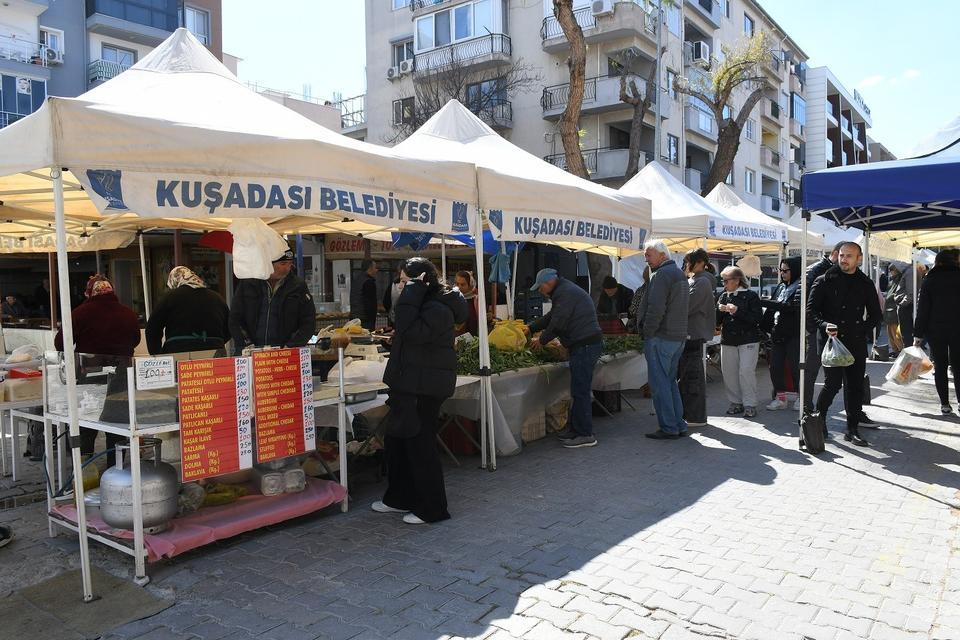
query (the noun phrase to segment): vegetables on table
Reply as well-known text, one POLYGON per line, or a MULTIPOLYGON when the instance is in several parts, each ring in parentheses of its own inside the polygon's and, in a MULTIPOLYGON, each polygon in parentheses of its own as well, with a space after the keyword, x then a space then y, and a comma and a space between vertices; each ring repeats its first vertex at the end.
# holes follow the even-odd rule
MULTIPOLYGON (((568 361, 569 357, 567 350, 556 340, 535 351, 526 348, 519 351, 502 351, 493 346, 490 347, 491 372, 495 374, 552 363, 568 361)), ((479 340, 458 342, 456 347, 458 375, 478 375, 480 370, 479 359, 479 340)), ((620 336, 604 336, 603 353, 609 355, 633 351, 642 351, 643 341, 641 337, 636 335, 624 335, 620 336)))

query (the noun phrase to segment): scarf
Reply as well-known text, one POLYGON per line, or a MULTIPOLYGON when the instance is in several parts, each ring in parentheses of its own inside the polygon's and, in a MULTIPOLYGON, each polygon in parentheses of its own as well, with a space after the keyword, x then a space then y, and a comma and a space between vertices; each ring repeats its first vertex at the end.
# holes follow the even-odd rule
POLYGON ((206 285, 202 278, 201 278, 191 270, 184 266, 176 266, 170 272, 167 282, 168 288, 175 289, 185 285, 195 289, 202 288, 206 288, 206 285))

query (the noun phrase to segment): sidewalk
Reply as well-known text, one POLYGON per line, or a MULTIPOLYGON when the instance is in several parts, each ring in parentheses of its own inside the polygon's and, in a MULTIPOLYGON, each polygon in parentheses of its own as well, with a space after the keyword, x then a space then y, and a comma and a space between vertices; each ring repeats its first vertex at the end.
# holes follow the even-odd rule
MULTIPOLYGON (((383 487, 365 485, 346 515, 331 511, 242 536, 149 568, 152 592, 178 601, 162 614, 114 630, 107 638, 299 639, 326 638, 575 638, 898 639, 960 639, 960 597, 958 515, 960 420, 941 418, 931 379, 903 388, 880 384, 889 365, 871 364, 875 403, 866 412, 885 427, 864 432, 872 446, 866 450, 844 443, 841 406, 829 423, 834 436, 821 457, 811 457, 797 450, 796 413, 763 411, 753 420, 727 418, 721 383, 709 384, 711 426, 678 441, 651 441, 642 435, 656 428, 649 400, 631 399, 638 409, 597 421, 598 448, 566 450, 550 439, 538 442, 516 457, 500 459, 496 474, 469 467, 448 470, 447 486, 453 520, 434 526, 412 527, 368 509, 383 487)), ((70 535, 47 538, 42 503, 0 512, 0 521, 16 528, 15 542, 0 551, 0 595, 78 565, 77 544, 70 535)), ((92 562, 113 574, 131 575, 129 558, 92 544, 92 562)), ((758 370, 763 397, 770 391, 767 370, 758 370)))

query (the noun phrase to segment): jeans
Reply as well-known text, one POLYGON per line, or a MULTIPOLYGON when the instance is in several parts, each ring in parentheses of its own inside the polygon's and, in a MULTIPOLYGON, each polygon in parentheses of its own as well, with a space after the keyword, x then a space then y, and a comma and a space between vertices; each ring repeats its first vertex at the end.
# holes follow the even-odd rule
POLYGON ((844 392, 844 400, 847 418, 847 430, 852 433, 857 431, 862 414, 864 382, 864 378, 866 367, 866 339, 862 337, 858 339, 840 335, 839 339, 854 357, 855 363, 846 367, 824 367, 825 373, 825 385, 818 398, 816 407, 818 412, 825 417, 842 385, 844 392))
POLYGON ((683 419, 689 423, 703 424, 707 422, 706 393, 706 381, 702 349, 705 341, 699 339, 686 341, 679 363, 678 374, 678 383, 683 409, 683 419))
POLYGON ((799 392, 799 336, 784 342, 774 342, 771 353, 770 373, 774 391, 780 393, 787 391, 786 370, 790 371, 794 390, 799 392))
POLYGON ((684 410, 677 381, 680 358, 684 347, 684 341, 668 341, 654 337, 646 341, 644 351, 648 369, 649 384, 660 430, 670 434, 677 434, 685 432, 688 426, 683 417, 684 410))
POLYGON ((741 405, 755 408, 757 404, 757 379, 756 370, 759 353, 759 343, 749 343, 741 346, 721 345, 721 367, 728 399, 731 404, 741 405))
POLYGON ((570 427, 579 436, 593 436, 592 407, 593 396, 592 391, 593 377, 597 362, 602 354, 602 343, 596 343, 576 347, 569 352, 569 364, 571 380, 570 384, 572 401, 570 413, 570 427))
POLYGON ((930 345, 932 358, 935 366, 935 383, 941 405, 949 405, 949 390, 948 367, 952 369, 958 404, 960 404, 960 335, 955 334, 946 338, 936 338, 930 337, 928 341, 930 345))

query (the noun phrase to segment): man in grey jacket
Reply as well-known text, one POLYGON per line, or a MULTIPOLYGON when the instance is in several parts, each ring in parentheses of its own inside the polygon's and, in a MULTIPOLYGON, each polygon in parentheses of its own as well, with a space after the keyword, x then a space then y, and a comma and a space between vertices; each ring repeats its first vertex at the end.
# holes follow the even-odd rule
POLYGON ((708 271, 710 267, 708 253, 703 249, 697 249, 686 254, 684 258, 684 271, 689 275, 688 334, 680 360, 679 366, 678 383, 683 406, 683 416, 689 426, 701 427, 707 425, 706 388, 706 379, 703 355, 703 345, 714 337, 716 326, 716 301, 714 294, 716 279, 714 275, 708 271))
POLYGON ((643 318, 644 350, 653 402, 658 417, 659 429, 646 437, 659 440, 674 440, 686 434, 688 426, 683 417, 684 410, 677 381, 679 362, 688 333, 688 307, 690 295, 687 278, 672 260, 670 252, 663 241, 651 240, 645 244, 645 258, 652 271, 648 292, 641 303, 640 314, 643 318))
POLYGON ((602 353, 602 333, 598 322, 596 308, 590 295, 574 283, 559 277, 556 270, 548 268, 539 271, 531 291, 537 291, 551 299, 552 307, 549 313, 529 325, 530 332, 542 331, 540 337, 532 341, 531 348, 536 350, 556 338, 569 350, 570 381, 572 402, 569 425, 558 437, 566 448, 592 447, 598 444, 593 434, 592 411, 592 383, 595 366, 602 353))

